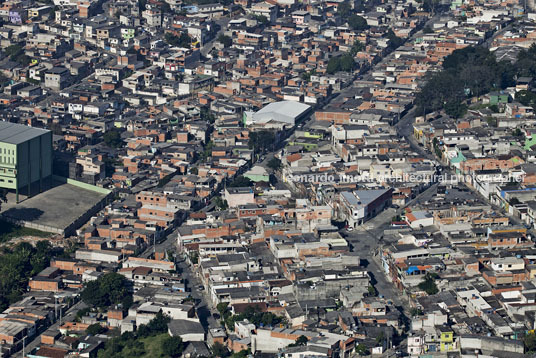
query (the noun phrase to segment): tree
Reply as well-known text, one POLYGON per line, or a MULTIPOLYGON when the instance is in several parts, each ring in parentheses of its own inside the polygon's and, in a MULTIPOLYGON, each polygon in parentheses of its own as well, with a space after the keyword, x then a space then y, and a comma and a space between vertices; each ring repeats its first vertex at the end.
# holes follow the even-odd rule
POLYGON ((354 30, 358 31, 362 31, 367 29, 370 27, 367 23, 366 19, 361 16, 354 14, 352 14, 348 19, 348 23, 350 27, 354 30))
POLYGON ((164 36, 164 40, 170 45, 175 47, 179 47, 190 48, 191 46, 191 40, 190 36, 186 33, 185 32, 181 32, 179 36, 177 36, 170 32, 167 32, 164 36))
POLYGON ((369 296, 376 296, 377 294, 377 292, 374 286, 373 285, 369 285, 368 288, 368 292, 369 296))
POLYGON ((183 351, 183 342, 181 338, 179 337, 173 337, 169 336, 171 337, 167 337, 162 341, 162 345, 161 347, 164 354, 173 358, 181 356, 181 355, 183 351))
POLYGON ((277 159, 279 158, 273 157, 267 164, 268 167, 274 171, 276 171, 280 169, 282 164, 281 161, 282 160, 277 159))
POLYGON ((488 107, 491 111, 495 113, 499 113, 499 108, 496 104, 492 104, 494 105, 491 105, 488 107))
POLYGON ((228 209, 228 205, 227 201, 221 198, 221 196, 216 196, 214 199, 214 203, 220 210, 224 210, 228 209))
POLYGON ((254 15, 255 19, 262 25, 266 26, 269 22, 268 18, 266 16, 262 15, 254 15))
POLYGON ((524 336, 523 340, 525 348, 526 353, 531 353, 536 352, 536 333, 532 332, 524 336))
POLYGON ((419 316, 423 314, 423 311, 420 309, 413 307, 415 308, 411 308, 410 313, 410 314, 412 317, 419 316))
POLYGON ((233 358, 247 358, 250 353, 251 353, 250 350, 241 350, 241 351, 234 353, 229 357, 233 358))
POLYGON ((113 129, 104 133, 103 138, 104 143, 109 147, 114 148, 118 148, 122 146, 123 142, 121 138, 121 136, 118 130, 117 129, 113 129))
POLYGON ((439 0, 418 0, 419 3, 421 3, 421 6, 423 10, 427 12, 432 12, 430 13, 434 14, 436 8, 439 3, 439 0))
POLYGON ((387 32, 386 36, 389 41, 389 46, 391 49, 395 49, 402 45, 404 41, 404 40, 396 36, 396 35, 391 28, 387 32))
POLYGON ((249 137, 248 147, 254 150, 255 153, 264 152, 273 148, 276 138, 274 132, 270 131, 263 130, 263 131, 254 132, 250 132, 249 137))
POLYGON ((349 17, 351 13, 351 6, 349 2, 348 1, 344 1, 344 2, 338 4, 337 9, 337 11, 338 15, 345 19, 349 17))
POLYGON ((15 56, 16 56, 22 53, 23 49, 20 45, 15 44, 7 47, 4 50, 5 55, 10 57, 15 56))
POLYGON ((534 93, 530 91, 523 90, 516 93, 515 98, 516 100, 525 106, 530 106, 535 107, 536 105, 536 93, 534 93))
POLYGON ((518 128, 516 128, 512 133, 512 135, 518 137, 522 137, 524 135, 522 130, 518 128))
POLYGON ((220 302, 222 303, 218 303, 216 307, 219 313, 220 313, 220 317, 224 317, 225 314, 228 310, 228 302, 220 302))
POLYGON ((126 310, 132 303, 132 297, 130 291, 130 283, 124 276, 112 272, 104 275, 93 281, 89 281, 84 289, 81 293, 81 297, 84 302, 92 306, 99 307, 107 307, 113 304, 122 304, 126 310))
POLYGON ((308 339, 306 336, 302 335, 301 335, 296 339, 296 343, 301 346, 305 345, 306 343, 307 345, 308 339))
POLYGON ((8 200, 7 197, 8 190, 4 188, 1 188, 0 191, 0 211, 1 209, 2 203, 7 203, 8 200))
POLYGON ((369 350, 368 349, 365 345, 361 344, 358 344, 355 349, 356 353, 360 355, 361 356, 365 356, 369 354, 369 350))
POLYGON ((216 342, 212 347, 212 357, 217 358, 225 358, 229 356, 229 352, 226 347, 222 344, 218 342, 216 342))
POLYGON ((303 346, 307 344, 308 340, 307 336, 301 335, 296 339, 296 341, 288 346, 288 347, 292 347, 303 346))
POLYGON ((521 203, 519 199, 515 197, 514 197, 510 199, 509 202, 510 205, 513 206, 517 205, 521 203))
POLYGON ((216 118, 212 111, 208 107, 204 106, 200 108, 200 119, 207 122, 212 124, 213 123, 215 122, 216 118))
POLYGON ((354 57, 349 54, 344 54, 340 59, 340 70, 346 72, 350 72, 354 70, 355 66, 355 62, 353 58, 354 57))
POLYGON ((198 169, 197 167, 193 167, 190 169, 190 173, 196 175, 198 174, 198 169))
POLYGON ((355 57, 358 52, 363 51, 365 47, 359 40, 355 40, 355 41, 349 52, 352 57, 355 57))
POLYGON ((423 29, 423 33, 427 34, 434 33, 433 29, 429 26, 425 26, 423 29))
POLYGON ((96 323, 87 327, 86 332, 86 334, 95 336, 96 335, 106 332, 106 328, 97 323, 96 323))
POLYGON ((306 72, 305 72, 301 74, 301 78, 305 81, 309 82, 311 80, 311 76, 316 74, 316 70, 314 68, 313 70, 306 72))
POLYGON ((220 42, 223 46, 227 48, 232 46, 232 42, 233 42, 231 37, 221 34, 222 35, 218 36, 218 42, 220 42))
POLYGON ((243 176, 239 176, 231 182, 228 186, 231 187, 249 187, 253 185, 253 182, 248 178, 243 176))
POLYGON ((326 73, 333 74, 340 71, 348 72, 352 72, 355 67, 355 62, 352 55, 348 53, 341 56, 332 57, 328 62, 326 73))
POLYGON ((455 119, 457 119, 463 117, 467 111, 467 105, 455 100, 451 100, 446 103, 444 107, 446 114, 455 119))
POLYGON ((424 281, 423 281, 418 285, 419 289, 423 290, 424 291, 429 295, 433 295, 439 292, 439 291, 434 281, 437 277, 437 274, 426 273, 424 281))
MULTIPOLYGON (((26 290, 29 278, 37 274, 45 268, 49 266, 50 258, 61 251, 52 247, 48 241, 39 241, 35 247, 26 242, 22 242, 16 245, 12 248, 4 248, 0 249, 2 259, 0 261, 0 310, 4 311, 10 304, 19 300, 22 295, 26 290)), ((0 233, 9 225, 4 222, 0 222, 0 233)))

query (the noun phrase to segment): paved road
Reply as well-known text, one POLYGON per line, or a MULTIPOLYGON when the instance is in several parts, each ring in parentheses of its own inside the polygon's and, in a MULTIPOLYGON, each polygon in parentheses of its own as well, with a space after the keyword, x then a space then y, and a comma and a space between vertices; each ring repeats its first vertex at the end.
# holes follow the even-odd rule
POLYGON ((228 17, 223 17, 215 21, 219 26, 219 29, 212 40, 211 40, 201 47, 200 52, 202 56, 206 57, 212 50, 213 49, 218 37, 226 30, 228 24, 231 19, 228 17))
MULTIPOLYGON (((78 311, 87 307, 87 305, 81 301, 79 302, 72 306, 65 314, 62 318, 61 321, 63 323, 67 321, 73 321, 78 311)), ((41 338, 39 334, 31 340, 27 340, 25 348, 25 355, 29 354, 32 350, 38 347, 41 343, 41 338)), ((46 329, 54 329, 58 330, 60 326, 59 316, 57 321, 46 329)), ((23 354, 22 350, 12 355, 12 357, 23 358, 23 354)))

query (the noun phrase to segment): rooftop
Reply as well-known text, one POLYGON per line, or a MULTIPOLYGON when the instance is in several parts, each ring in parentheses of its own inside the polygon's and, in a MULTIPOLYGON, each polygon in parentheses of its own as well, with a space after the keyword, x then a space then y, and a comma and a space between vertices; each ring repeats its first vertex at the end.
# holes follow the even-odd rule
POLYGON ((51 131, 48 130, 40 129, 27 126, 15 123, 0 121, 0 142, 12 144, 18 144, 23 143, 29 140, 41 136, 51 131))

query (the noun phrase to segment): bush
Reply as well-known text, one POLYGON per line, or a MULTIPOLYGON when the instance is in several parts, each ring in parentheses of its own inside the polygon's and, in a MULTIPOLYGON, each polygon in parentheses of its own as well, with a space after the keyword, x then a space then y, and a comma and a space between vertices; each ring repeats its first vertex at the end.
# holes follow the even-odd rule
POLYGON ((181 338, 179 337, 168 337, 162 341, 162 352, 168 356, 173 357, 173 358, 178 357, 182 354, 183 350, 183 343, 181 338))

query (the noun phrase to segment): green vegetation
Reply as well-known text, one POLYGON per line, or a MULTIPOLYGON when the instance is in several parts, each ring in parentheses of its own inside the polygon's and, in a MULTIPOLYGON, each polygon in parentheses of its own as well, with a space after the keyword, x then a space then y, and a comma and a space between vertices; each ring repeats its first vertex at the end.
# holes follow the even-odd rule
POLYGON ((150 321, 147 325, 141 325, 136 332, 126 332, 119 336, 111 339, 107 341, 103 349, 98 352, 98 358, 122 358, 137 357, 154 358, 175 357, 181 355, 170 355, 168 349, 174 348, 173 352, 182 351, 182 340, 180 343, 175 339, 171 342, 167 333, 167 328, 170 318, 159 312, 154 319, 150 321), (171 344, 173 347, 164 347, 171 344))
POLYGON ((328 61, 327 70, 326 70, 328 74, 333 74, 340 71, 347 72, 352 72, 355 68, 355 62, 352 55, 350 53, 346 53, 341 56, 337 56, 333 57, 328 61))
MULTIPOLYGON (((8 222, 0 219, 0 243, 9 241, 16 238, 27 236, 41 237, 43 238, 50 237, 52 234, 34 229, 22 227, 8 222)), ((0 203, 2 200, 0 197, 0 203)))
POLYGON ((267 25, 269 22, 268 18, 266 16, 262 15, 254 15, 255 19, 261 24, 263 25, 267 25))
POLYGON ((124 309, 128 309, 132 304, 132 296, 130 290, 130 283, 124 276, 112 272, 104 275, 93 281, 89 281, 81 293, 81 299, 86 303, 94 307, 108 307, 115 304, 122 304, 124 309))
POLYGON ((343 3, 338 4, 337 10, 337 14, 343 18, 343 19, 347 19, 351 15, 352 11, 350 3, 347 1, 341 2, 343 3))
POLYGON ((442 158, 442 151, 439 145, 439 143, 437 137, 435 137, 432 142, 433 144, 434 153, 435 153, 439 160, 443 159, 442 158))
POLYGON ((224 358, 229 357, 230 354, 226 347, 222 344, 218 342, 216 342, 212 347, 212 357, 217 358, 224 358))
POLYGON ((373 285, 369 285, 367 291, 368 289, 368 295, 373 297, 376 296, 377 296, 377 292, 374 286, 373 285))
POLYGON ((536 93, 524 90, 523 90, 516 93, 515 98, 516 100, 525 106, 530 106, 534 108, 536 104, 536 93))
POLYGON ((536 352, 536 333, 532 332, 527 334, 526 334, 523 339, 524 344, 525 348, 525 351, 528 355, 528 353, 532 353, 536 352))
POLYGON ((396 35, 391 28, 387 32, 386 37, 388 38, 389 42, 389 47, 393 50, 397 48, 403 44, 404 42, 404 40, 403 39, 396 36, 396 35))
POLYGON ((316 74, 316 69, 313 69, 313 70, 306 72, 302 73, 301 76, 302 79, 308 82, 309 81, 311 80, 311 76, 316 74))
POLYGON ((242 176, 240 176, 236 178, 227 186, 232 187, 249 187, 253 185, 253 183, 249 178, 242 176))
POLYGON ((514 131, 513 129, 512 135, 516 137, 523 137, 524 135, 523 131, 521 129, 517 128, 514 131))
POLYGON ((62 250, 53 248, 48 241, 38 241, 35 247, 28 243, 24 242, 15 245, 12 249, 4 248, 0 251, 1 260, 0 261, 0 311, 5 310, 10 304, 18 301, 26 290, 29 278, 35 275, 44 269, 49 266, 50 260, 55 254, 60 254, 62 250))
POLYGON ((282 165, 281 160, 275 157, 274 157, 268 161, 267 166, 274 171, 276 171, 280 169, 282 165))
POLYGON ((205 144, 204 149, 200 156, 200 160, 203 162, 205 162, 208 158, 212 156, 212 149, 214 145, 215 144, 211 141, 210 141, 205 144))
POLYGON ((177 36, 172 33, 169 32, 165 34, 164 39, 168 44, 175 47, 179 47, 190 48, 191 44, 191 39, 189 35, 187 33, 183 32, 178 36, 177 36))
POLYGON ((445 103, 444 107, 446 114, 455 119, 457 119, 463 117, 466 113, 468 108, 466 104, 455 100, 452 100, 445 103))
POLYGON ((425 26, 423 29, 423 33, 427 34, 434 33, 433 29, 429 26, 425 26))
POLYGON ((251 132, 249 135, 249 140, 248 145, 249 149, 253 149, 255 153, 259 153, 267 151, 273 149, 274 144, 276 139, 274 132, 270 131, 259 131, 257 132, 251 132))
POLYGON ((288 347, 292 347, 303 346, 307 344, 308 340, 309 339, 305 336, 303 334, 296 339, 295 343, 290 344, 288 347))
POLYGON ((356 57, 354 56, 359 52, 364 50, 365 48, 365 46, 358 40, 356 40, 351 48, 349 52, 352 57, 356 57))
POLYGON ((192 264, 197 264, 199 261, 199 255, 197 251, 193 251, 195 252, 190 253, 189 257, 192 264))
POLYGON ((103 138, 104 143, 109 147, 114 148, 118 148, 122 146, 123 144, 119 130, 114 128, 104 133, 103 138))
POLYGON ((354 14, 353 14, 349 16, 348 21, 349 26, 354 30, 358 31, 362 31, 367 29, 370 27, 367 23, 366 19, 361 16, 354 14))
POLYGON ((250 350, 241 350, 241 351, 234 353, 229 357, 232 358, 244 358, 248 357, 249 354, 251 354, 250 350))
POLYGON ((253 184, 252 180, 246 177, 241 175, 242 176, 237 177, 228 185, 227 186, 231 188, 235 188, 248 186, 252 186, 253 184))
POLYGON ((419 316, 423 314, 423 311, 421 309, 415 308, 411 308, 410 313, 411 317, 419 316))
POLYGON ((164 338, 161 345, 163 353, 168 356, 173 358, 178 357, 182 354, 184 347, 182 339, 179 337, 173 337, 169 336, 169 337, 164 338))
POLYGON ((103 333, 107 331, 107 329, 99 324, 97 323, 90 325, 86 330, 86 334, 91 335, 95 335, 103 333))
POLYGON ((417 0, 421 5, 423 11, 430 12, 433 14, 435 13, 436 9, 436 8, 440 3, 440 1, 438 0, 417 0))
POLYGON ((238 322, 246 319, 250 322, 256 326, 260 326, 261 324, 265 326, 273 326, 281 324, 286 324, 286 318, 278 316, 270 312, 261 312, 256 308, 249 306, 243 313, 232 316, 227 306, 224 310, 220 311, 223 307, 217 307, 226 325, 229 329, 233 330, 235 322, 238 322))
POLYGON ((435 283, 435 279, 437 279, 438 275, 434 273, 426 273, 424 281, 423 281, 418 285, 419 289, 423 290, 424 291, 429 295, 433 295, 439 292, 439 291, 436 284, 435 283))
MULTIPOLYGON (((513 65, 505 61, 498 62, 495 58, 494 54, 484 47, 468 47, 455 51, 444 59, 442 71, 430 75, 426 84, 416 96, 417 116, 443 109, 450 115, 456 118, 463 116, 467 108, 464 102, 470 96, 480 96, 494 90, 502 89, 514 85, 514 77, 523 75, 532 76, 536 73, 536 46, 532 46, 529 50, 520 52, 517 62, 513 65)), ((522 93, 518 96, 527 104, 534 100, 530 93, 522 93)))
POLYGON ((4 49, 4 53, 8 56, 9 56, 10 60, 18 63, 24 66, 28 66, 31 62, 31 58, 28 56, 24 54, 24 48, 21 46, 16 44, 14 45, 8 46, 8 47, 4 49))
POLYGON ((219 35, 217 40, 225 47, 227 48, 232 46, 232 38, 228 36, 222 34, 220 35, 219 35))
POLYGON ((211 111, 209 107, 203 106, 200 110, 200 119, 207 122, 211 124, 215 122, 216 118, 212 111, 211 111))
POLYGON ((80 322, 81 321, 82 317, 86 316, 88 313, 92 311, 93 310, 89 307, 87 307, 85 308, 80 310, 76 312, 75 320, 76 322, 80 322))
POLYGON ((358 344, 355 349, 355 351, 358 355, 363 356, 369 355, 370 353, 368 349, 365 345, 361 344, 358 344))
POLYGON ((226 200, 222 199, 222 197, 221 196, 218 196, 214 197, 214 203, 218 209, 222 210, 226 210, 228 208, 228 204, 226 200))

